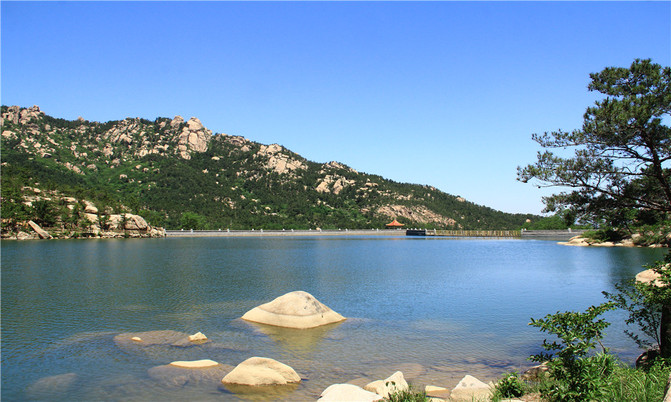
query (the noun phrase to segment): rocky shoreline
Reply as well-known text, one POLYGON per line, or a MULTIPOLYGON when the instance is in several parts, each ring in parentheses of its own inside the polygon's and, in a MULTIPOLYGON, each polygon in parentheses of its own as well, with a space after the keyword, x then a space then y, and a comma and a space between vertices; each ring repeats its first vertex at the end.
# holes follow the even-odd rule
POLYGON ((22 190, 32 195, 23 196, 23 205, 27 208, 33 208, 41 203, 52 208, 45 217, 53 221, 50 225, 39 225, 35 220, 15 221, 6 219, 2 220, 1 239, 6 240, 68 239, 79 238, 147 238, 166 237, 166 232, 164 228, 150 226, 142 216, 125 212, 114 213, 108 208, 101 210, 93 203, 87 200, 79 200, 73 197, 65 196, 56 191, 44 191, 37 188, 25 187, 22 190))
MULTIPOLYGON (((623 239, 620 241, 615 242, 611 241, 600 241, 583 237, 580 235, 573 237, 565 242, 558 242, 558 244, 567 246, 590 247, 590 246, 597 247, 648 247, 652 248, 669 247, 665 244, 639 244, 639 240, 643 236, 640 234, 634 234, 629 238, 623 239)), ((666 236, 667 241, 671 241, 671 233, 666 236)))

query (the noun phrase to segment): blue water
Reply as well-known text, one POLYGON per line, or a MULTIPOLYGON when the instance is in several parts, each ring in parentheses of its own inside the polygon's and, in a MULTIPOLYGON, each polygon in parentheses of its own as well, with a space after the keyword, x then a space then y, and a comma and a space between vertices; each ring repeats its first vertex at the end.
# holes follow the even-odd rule
MULTIPOLYGON (((223 238, 2 242, 2 400, 138 400, 165 399, 236 400, 239 396, 212 383, 170 388, 151 379, 146 370, 176 360, 210 359, 233 366, 251 356, 270 357, 291 365, 305 380, 296 388, 253 398, 268 399, 314 400, 325 387, 333 383, 382 379, 400 368, 413 383, 453 387, 465 373, 488 381, 507 371, 528 368, 528 355, 538 352, 544 335, 527 325, 531 317, 537 318, 562 310, 581 310, 604 301, 601 291, 614 291, 613 284, 632 278, 645 265, 663 257, 665 250, 657 249, 567 247, 548 241, 502 239, 469 239, 341 236, 333 237, 223 238), (294 290, 304 290, 349 319, 341 324, 306 331, 286 330, 243 322, 239 317, 251 308, 294 290), (121 348, 112 341, 117 333, 170 329, 187 333, 204 332, 218 347, 165 348, 146 353, 121 348), (74 380, 46 386, 39 379, 68 373, 74 380)), ((623 312, 611 312, 606 344, 626 361, 632 361, 639 352, 623 332, 623 312)))

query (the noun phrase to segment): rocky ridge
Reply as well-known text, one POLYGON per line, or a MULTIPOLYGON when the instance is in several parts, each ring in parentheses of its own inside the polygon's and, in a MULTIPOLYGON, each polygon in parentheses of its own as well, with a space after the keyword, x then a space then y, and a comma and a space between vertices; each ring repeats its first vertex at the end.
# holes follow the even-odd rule
MULTIPOLYGON (((103 123, 86 121, 83 117, 72 121, 47 116, 38 106, 27 108, 2 106, 3 167, 21 169, 27 164, 43 166, 55 174, 54 167, 74 173, 80 178, 67 180, 95 184, 98 188, 125 203, 130 199, 138 202, 140 208, 156 212, 151 218, 159 218, 158 225, 175 228, 182 213, 189 211, 208 216, 211 223, 218 219, 220 229, 224 222, 231 222, 233 227, 248 228, 258 222, 271 222, 276 228, 291 227, 292 222, 303 227, 379 227, 397 217, 408 225, 444 228, 491 228, 497 225, 507 228, 518 224, 495 223, 518 221, 520 226, 528 216, 511 219, 509 215, 467 202, 463 198, 443 193, 433 187, 396 183, 378 176, 361 173, 339 162, 319 163, 311 162, 278 144, 263 145, 240 136, 212 132, 196 117, 157 118, 153 122, 139 117, 103 123)), ((22 186, 39 187, 36 180, 22 186)))

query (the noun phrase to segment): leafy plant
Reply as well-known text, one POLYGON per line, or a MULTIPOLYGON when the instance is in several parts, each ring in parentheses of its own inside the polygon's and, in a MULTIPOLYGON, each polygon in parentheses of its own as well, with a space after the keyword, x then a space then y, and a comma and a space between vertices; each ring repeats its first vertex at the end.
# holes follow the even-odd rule
POLYGON ((498 399, 509 398, 516 398, 522 396, 525 392, 526 387, 524 383, 519 376, 518 372, 512 372, 503 376, 496 384, 494 394, 494 398, 498 399))
POLYGON ((542 396, 550 400, 571 401, 578 401, 598 399, 602 385, 614 369, 615 358, 607 353, 607 349, 601 344, 603 332, 610 324, 598 316, 615 308, 615 303, 609 302, 596 306, 590 306, 586 312, 558 312, 537 320, 532 318, 530 325, 539 328, 541 332, 547 332, 557 336, 558 341, 549 342, 544 340, 542 346, 548 353, 542 352, 531 357, 532 361, 547 362, 550 376, 555 381, 549 382, 540 391, 542 396), (603 352, 595 355, 588 355, 599 344, 603 352))
POLYGON ((639 333, 628 330, 623 331, 641 348, 649 348, 655 346, 660 347, 660 343, 659 330, 661 322, 661 305, 645 295, 648 294, 643 284, 637 283, 633 280, 614 285, 618 293, 602 292, 607 299, 615 303, 617 307, 628 312, 629 316, 625 321, 627 325, 638 325, 639 333))
POLYGON ((612 242, 616 242, 621 240, 626 237, 621 231, 609 228, 605 229, 593 230, 583 232, 582 237, 593 240, 599 242, 605 242, 609 241, 612 242))

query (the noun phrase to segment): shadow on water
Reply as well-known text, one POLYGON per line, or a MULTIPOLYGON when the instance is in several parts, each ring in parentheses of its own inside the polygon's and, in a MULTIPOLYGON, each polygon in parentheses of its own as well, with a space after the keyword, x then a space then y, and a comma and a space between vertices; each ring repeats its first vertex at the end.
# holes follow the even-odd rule
POLYGON ((257 323, 248 323, 255 331, 267 336, 284 349, 296 356, 307 357, 317 350, 321 342, 333 331, 341 326, 342 322, 338 322, 331 324, 325 325, 309 329, 301 329, 287 328, 257 323))
POLYGON ((293 394, 300 386, 300 383, 295 383, 291 384, 281 385, 257 386, 258 387, 235 384, 223 384, 219 386, 219 390, 225 393, 228 393, 243 400, 256 401, 283 400, 288 400, 289 395, 293 394))

